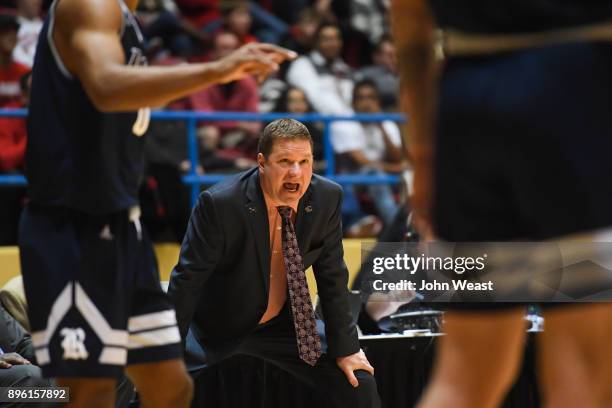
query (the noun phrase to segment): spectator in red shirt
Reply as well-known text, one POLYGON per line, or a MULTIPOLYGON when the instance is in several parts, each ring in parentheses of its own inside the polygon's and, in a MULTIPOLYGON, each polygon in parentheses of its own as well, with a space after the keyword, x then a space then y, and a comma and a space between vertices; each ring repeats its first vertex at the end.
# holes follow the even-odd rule
MULTIPOLYGON (((21 118, 4 117, 0 117, 0 172, 3 173, 21 171, 23 168, 27 134, 25 119, 21 118)), ((19 82, 20 94, 20 100, 11 102, 4 106, 3 109, 17 109, 26 107, 28 103, 30 85, 31 83, 31 73, 29 71, 21 77, 19 82)))
MULTIPOLYGON (((26 124, 24 118, 13 118, 1 117, 0 122, 0 174, 20 173, 23 169, 27 136, 26 124)), ((17 241, 18 220, 25 201, 25 188, 21 186, 12 186, 0 185, 0 245, 16 245, 17 241)), ((29 90, 31 85, 31 75, 28 71, 20 80, 20 102, 10 102, 5 108, 22 108, 28 105, 29 90)))
MULTIPOLYGON (((0 117, 0 172, 5 173, 19 170, 23 167, 23 163, 25 151, 27 131, 24 119, 0 117)), ((23 107, 20 103, 12 102, 3 107, 3 109, 15 109, 23 107)))
POLYGON ((0 16, 0 107, 4 107, 9 103, 19 101, 21 96, 19 81, 21 77, 29 71, 29 68, 15 61, 12 54, 17 42, 17 34, 19 29, 19 25, 14 15, 3 12, 0 16))
MULTIPOLYGON (((240 80, 220 85, 213 85, 191 95, 190 102, 193 110, 206 112, 221 111, 248 112, 258 112, 259 98, 257 83, 252 77, 246 77, 240 80)), ((208 149, 223 148, 222 154, 229 158, 243 157, 248 158, 254 155, 258 136, 262 125, 258 122, 230 121, 217 121, 213 123, 208 122, 200 125, 198 132, 202 144, 208 149)), ((213 58, 217 59, 226 56, 240 46, 240 41, 235 34, 228 32, 220 32, 215 35, 214 43, 213 58)))

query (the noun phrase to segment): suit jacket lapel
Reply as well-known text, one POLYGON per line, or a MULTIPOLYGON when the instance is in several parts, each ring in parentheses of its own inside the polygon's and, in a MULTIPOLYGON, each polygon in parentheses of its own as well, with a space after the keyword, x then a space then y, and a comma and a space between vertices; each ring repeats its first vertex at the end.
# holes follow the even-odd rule
POLYGON ((254 173, 248 178, 246 188, 246 197, 245 210, 250 221, 253 235, 257 249, 259 268, 262 278, 265 282, 266 291, 268 291, 269 282, 270 260, 270 239, 269 224, 265 202, 259 181, 259 172, 256 168, 254 173))

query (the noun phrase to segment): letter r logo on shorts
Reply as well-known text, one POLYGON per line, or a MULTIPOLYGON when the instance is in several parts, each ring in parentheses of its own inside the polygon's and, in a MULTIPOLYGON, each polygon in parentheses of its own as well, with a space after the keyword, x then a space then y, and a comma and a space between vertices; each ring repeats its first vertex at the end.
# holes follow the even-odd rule
POLYGON ((61 328, 60 334, 63 338, 61 345, 64 351, 63 358, 64 360, 72 359, 77 360, 81 359, 84 360, 88 358, 88 353, 85 347, 84 341, 85 339, 85 333, 83 329, 79 327, 80 328, 61 328))
POLYGON ((70 360, 88 359, 89 353, 85 347, 85 331, 80 327, 72 328, 64 327, 59 331, 58 326, 73 305, 97 337, 101 341, 103 348, 98 360, 102 364, 125 365, 127 357, 126 347, 128 340, 128 335, 126 330, 113 329, 109 324, 106 319, 78 282, 74 281, 67 284, 53 304, 45 329, 32 333, 32 342, 34 346, 37 360, 40 365, 46 365, 51 361, 49 351, 49 344, 53 336, 58 330, 63 339, 60 344, 64 351, 63 359, 70 360), (74 300, 71 296, 74 291, 74 300))

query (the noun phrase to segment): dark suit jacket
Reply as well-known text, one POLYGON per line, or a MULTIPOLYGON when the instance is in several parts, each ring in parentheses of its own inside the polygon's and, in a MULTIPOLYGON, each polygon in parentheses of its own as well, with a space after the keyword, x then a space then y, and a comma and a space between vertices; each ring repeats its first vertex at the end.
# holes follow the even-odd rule
MULTIPOLYGON (((232 349, 256 327, 267 306, 270 262, 269 225, 266 206, 260 185, 258 168, 254 168, 216 185, 202 193, 192 214, 182 246, 179 261, 172 273, 168 292, 175 306, 181 335, 185 340, 189 328, 189 339, 196 339, 209 356, 232 349)), ((349 356, 359 350, 356 327, 351 320, 347 287, 348 273, 343 257, 341 217, 342 189, 338 184, 314 174, 311 183, 299 203, 296 218, 296 233, 305 268, 312 265, 324 314, 329 357, 349 356)), ((188 341, 187 352, 191 353, 188 341)))
POLYGON ((23 328, 8 312, 0 303, 0 347, 4 353, 8 353, 15 352, 19 354, 23 357, 35 363, 35 355, 30 334, 26 332, 23 328))

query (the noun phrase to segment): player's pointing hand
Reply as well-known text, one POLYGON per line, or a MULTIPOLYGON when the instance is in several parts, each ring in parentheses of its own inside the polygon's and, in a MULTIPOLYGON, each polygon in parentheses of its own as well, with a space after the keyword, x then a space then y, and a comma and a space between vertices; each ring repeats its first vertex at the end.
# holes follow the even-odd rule
POLYGON ((298 56, 295 52, 272 44, 260 43, 251 43, 243 46, 226 57, 217 61, 221 75, 221 82, 226 83, 240 79, 247 75, 253 75, 260 83, 269 75, 279 69, 279 65, 286 60, 292 60, 298 56))

